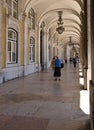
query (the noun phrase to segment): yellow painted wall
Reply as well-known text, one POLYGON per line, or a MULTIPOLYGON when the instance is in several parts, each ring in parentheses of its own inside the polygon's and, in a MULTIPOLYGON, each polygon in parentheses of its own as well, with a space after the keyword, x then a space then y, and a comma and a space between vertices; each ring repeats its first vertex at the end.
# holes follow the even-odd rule
POLYGON ((20 22, 20 65, 23 65, 23 23, 21 19, 20 22))
POLYGON ((2 68, 5 68, 6 66, 6 10, 3 6, 2 11, 2 68))

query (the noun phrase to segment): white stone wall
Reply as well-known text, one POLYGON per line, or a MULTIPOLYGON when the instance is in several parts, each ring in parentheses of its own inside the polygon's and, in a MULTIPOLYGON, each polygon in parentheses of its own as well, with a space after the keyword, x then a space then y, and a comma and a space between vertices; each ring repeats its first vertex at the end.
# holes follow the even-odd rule
POLYGON ((8 67, 4 69, 2 69, 2 76, 0 73, 0 76, 3 78, 0 79, 0 83, 5 82, 9 80, 24 76, 28 75, 37 71, 38 71, 39 68, 37 67, 39 66, 34 63, 32 63, 32 64, 24 66, 20 66, 8 67))
MULTIPOLYGON (((6 68, 2 69, 1 68, 0 75, 0 83, 6 82, 6 81, 17 78, 23 76, 33 73, 37 71, 38 71, 39 68, 37 64, 36 66, 36 63, 29 64, 28 61, 27 53, 29 52, 27 52, 28 46, 28 35, 27 30, 28 32, 27 27, 28 29, 27 24, 28 21, 26 21, 24 25, 26 25, 25 28, 26 29, 24 33, 26 34, 26 36, 24 35, 25 36, 24 39, 24 65, 22 66, 19 65, 20 59, 21 58, 19 54, 20 54, 20 51, 19 46, 20 48, 19 44, 20 40, 18 37, 18 63, 16 64, 7 64, 7 56, 6 58, 6 68)), ((6 33, 6 44, 7 42, 8 38, 7 34, 8 36, 8 28, 13 28, 17 30, 19 36, 20 36, 19 27, 19 20, 16 19, 10 16, 9 17, 5 17, 7 18, 6 21, 6 28, 7 26, 6 33)), ((1 25, 2 20, 1 13, 2 13, 1 10, 0 11, 0 24, 1 25)), ((0 43, 1 43, 1 38, 2 38, 1 34, 3 33, 0 33, 0 43)), ((1 32, 2 27, 0 25, 0 31, 1 32)), ((8 51, 6 50, 5 50, 6 52, 8 51)), ((1 50, 0 52, 1 54, 1 50)), ((7 53, 5 54, 7 55, 7 53)), ((1 6, 1 3, 0 5, 1 6)), ((1 9, 3 8, 0 8, 1 9)))
POLYGON ((10 80, 15 78, 20 77, 23 75, 23 67, 9 67, 8 69, 8 67, 2 70, 2 76, 3 82, 10 80))
MULTIPOLYGON (((7 5, 3 3, 3 5, 1 2, 0 0, 0 83, 6 82, 6 81, 17 78, 23 76, 28 75, 32 73, 34 73, 38 71, 41 71, 41 67, 39 61, 40 63, 40 55, 39 50, 40 46, 39 45, 39 40, 40 42, 38 34, 39 32, 38 27, 37 30, 33 32, 28 30, 28 15, 26 15, 24 16, 23 25, 24 26, 23 29, 23 47, 22 49, 23 53, 23 57, 20 57, 20 49, 21 51, 20 46, 20 26, 19 22, 22 17, 23 12, 20 11, 24 11, 23 10, 22 6, 20 6, 20 4, 21 5, 23 4, 19 2, 19 7, 21 8, 19 8, 20 12, 19 15, 19 19, 16 19, 9 15, 8 16, 8 12, 7 5), (10 64, 9 66, 8 61, 7 47, 8 35, 8 28, 11 28, 15 29, 18 33, 18 63, 16 64, 10 64), (2 40, 2 6, 4 6, 6 9, 6 14, 7 12, 6 19, 6 51, 5 49, 6 53, 6 61, 5 65, 6 64, 5 68, 2 69, 2 50, 1 46, 2 40), (28 54, 29 47, 28 49, 29 41, 29 37, 31 36, 35 37, 36 50, 35 50, 36 52, 35 57, 36 55, 35 63, 30 64, 29 61, 29 52, 28 54), (20 58, 24 59, 23 60, 23 64, 25 65, 20 64, 20 58)), ((47 61, 47 51, 48 47, 47 42, 47 34, 45 30, 45 34, 43 38, 44 43, 43 50, 44 54, 43 52, 43 59, 44 67, 45 69, 49 67, 51 62, 47 61)))
POLYGON ((32 73, 36 72, 37 67, 35 67, 37 66, 33 63, 29 65, 25 65, 24 68, 24 75, 28 75, 32 73))
POLYGON ((12 67, 10 68, 6 68, 5 71, 5 79, 6 81, 12 79, 19 77, 19 68, 17 67, 12 67))

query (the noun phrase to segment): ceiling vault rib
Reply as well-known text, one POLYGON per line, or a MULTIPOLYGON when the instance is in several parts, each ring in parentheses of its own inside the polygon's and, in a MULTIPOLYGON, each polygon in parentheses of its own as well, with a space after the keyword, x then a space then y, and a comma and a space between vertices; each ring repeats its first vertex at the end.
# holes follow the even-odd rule
MULTIPOLYGON (((83 0, 70 0, 69 3, 67 1, 69 0, 59 0, 59 2, 55 0, 47 0, 49 1, 43 0, 24 0, 27 1, 22 3, 24 3, 23 14, 25 13, 26 14, 27 12, 27 15, 31 7, 34 9, 36 16, 36 26, 37 24, 40 28, 41 23, 44 22, 45 24, 45 28, 48 33, 50 28, 52 33, 51 36, 52 34, 51 38, 54 34, 57 34, 56 30, 57 26, 57 22, 58 18, 57 13, 58 11, 62 11, 63 12, 62 17, 63 21, 63 25, 65 29, 63 33, 62 32, 61 36, 57 36, 60 38, 72 36, 72 40, 73 39, 78 42, 80 42, 81 32, 81 28, 82 20, 81 11, 83 10, 83 6, 84 6, 83 0)), ((68 42, 68 41, 69 40, 65 41, 68 42)))

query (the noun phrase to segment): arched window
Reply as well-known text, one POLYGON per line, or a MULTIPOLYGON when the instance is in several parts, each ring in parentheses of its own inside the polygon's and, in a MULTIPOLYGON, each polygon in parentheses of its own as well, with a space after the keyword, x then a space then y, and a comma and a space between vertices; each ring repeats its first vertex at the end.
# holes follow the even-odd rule
POLYGON ((18 33, 13 29, 9 28, 8 31, 8 43, 7 47, 8 55, 8 63, 17 63, 18 61, 18 33))
POLYGON ((35 62, 35 40, 32 36, 30 39, 29 50, 29 59, 30 63, 35 62))
POLYGON ((6 0, 6 1, 8 8, 8 14, 12 16, 17 19, 18 17, 18 0, 6 0))
POLYGON ((33 29, 35 30, 35 13, 33 9, 31 8, 29 12, 29 26, 33 29))

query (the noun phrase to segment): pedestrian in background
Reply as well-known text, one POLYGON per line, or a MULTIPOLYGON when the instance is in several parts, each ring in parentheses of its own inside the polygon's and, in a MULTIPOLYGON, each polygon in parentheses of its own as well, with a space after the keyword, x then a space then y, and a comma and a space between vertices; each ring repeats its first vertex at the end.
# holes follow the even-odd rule
POLYGON ((55 55, 52 59, 51 63, 51 67, 54 71, 55 69, 55 55))
POLYGON ((76 68, 77 60, 75 56, 73 59, 74 68, 76 68))
POLYGON ((55 58, 55 67, 54 74, 55 80, 60 80, 61 74, 61 61, 58 57, 57 55, 55 58))
POLYGON ((72 61, 72 60, 71 56, 70 59, 70 65, 72 61))

